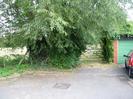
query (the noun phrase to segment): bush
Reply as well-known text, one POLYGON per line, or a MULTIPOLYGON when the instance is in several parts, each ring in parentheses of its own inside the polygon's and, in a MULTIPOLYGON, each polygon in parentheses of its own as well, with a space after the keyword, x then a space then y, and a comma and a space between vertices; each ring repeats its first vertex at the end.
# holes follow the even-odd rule
POLYGON ((64 54, 60 55, 57 55, 51 56, 49 60, 49 64, 53 66, 54 67, 56 67, 62 69, 62 68, 69 69, 74 68, 77 64, 78 66, 79 61, 79 57, 77 57, 73 54, 69 55, 65 55, 64 54))
POLYGON ((101 43, 102 55, 103 61, 108 63, 113 62, 113 43, 112 36, 108 34, 111 34, 106 31, 103 31, 103 35, 101 39, 101 43))
POLYGON ((25 71, 29 68, 30 68, 31 65, 29 63, 27 59, 24 59, 22 58, 24 58, 24 56, 17 55, 13 56, 8 57, 10 56, 0 57, 0 77, 4 77, 9 76, 15 73, 21 73, 25 71), (24 60, 23 61, 20 65, 19 63, 22 59, 24 60))

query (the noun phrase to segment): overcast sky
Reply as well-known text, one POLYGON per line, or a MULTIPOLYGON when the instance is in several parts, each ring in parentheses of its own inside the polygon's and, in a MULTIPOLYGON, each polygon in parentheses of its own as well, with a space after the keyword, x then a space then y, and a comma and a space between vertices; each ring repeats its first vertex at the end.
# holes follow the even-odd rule
POLYGON ((133 22, 133 9, 131 9, 127 11, 128 13, 128 20, 132 20, 133 22))

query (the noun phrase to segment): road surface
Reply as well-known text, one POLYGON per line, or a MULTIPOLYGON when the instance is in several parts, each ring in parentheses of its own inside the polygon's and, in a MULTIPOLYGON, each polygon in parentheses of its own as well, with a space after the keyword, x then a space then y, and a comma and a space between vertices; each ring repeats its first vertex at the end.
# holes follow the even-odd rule
POLYGON ((133 80, 128 78, 128 77, 123 67, 119 67, 101 68, 91 68, 83 67, 71 72, 64 72, 66 73, 60 72, 55 72, 51 73, 51 72, 48 73, 42 72, 35 74, 27 74, 17 78, 9 79, 5 81, 0 81, 0 99, 133 99, 133 80))

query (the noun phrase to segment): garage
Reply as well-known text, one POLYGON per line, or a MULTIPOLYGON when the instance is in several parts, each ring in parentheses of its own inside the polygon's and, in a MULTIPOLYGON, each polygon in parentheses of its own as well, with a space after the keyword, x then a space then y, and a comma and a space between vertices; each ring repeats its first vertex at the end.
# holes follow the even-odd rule
POLYGON ((129 52, 129 51, 133 49, 133 40, 119 40, 118 43, 118 62, 119 64, 123 64, 124 63, 124 59, 126 59, 122 56, 125 54, 126 56, 129 52))
POLYGON ((130 52, 129 51, 133 49, 133 39, 122 39, 118 40, 115 40, 114 43, 114 63, 119 64, 124 64, 125 60, 124 62, 125 57, 124 59, 123 55, 126 55, 130 52))

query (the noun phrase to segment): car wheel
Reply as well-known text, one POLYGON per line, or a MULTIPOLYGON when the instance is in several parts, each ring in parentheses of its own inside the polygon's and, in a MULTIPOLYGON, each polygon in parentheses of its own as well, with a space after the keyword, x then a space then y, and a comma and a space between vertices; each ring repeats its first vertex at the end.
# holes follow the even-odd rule
POLYGON ((128 73, 129 77, 132 78, 133 76, 132 71, 133 70, 129 68, 128 73))

